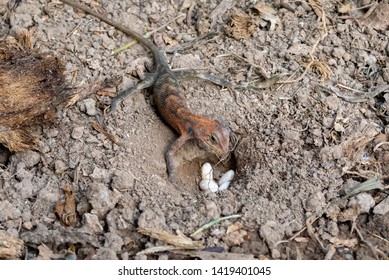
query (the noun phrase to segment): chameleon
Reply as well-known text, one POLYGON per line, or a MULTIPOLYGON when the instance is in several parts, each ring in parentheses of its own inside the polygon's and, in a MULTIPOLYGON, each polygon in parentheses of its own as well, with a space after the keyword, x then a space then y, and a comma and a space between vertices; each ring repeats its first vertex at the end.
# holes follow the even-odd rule
POLYGON ((165 57, 155 44, 150 41, 137 32, 128 28, 85 6, 70 0, 60 0, 64 3, 81 10, 97 18, 127 35, 133 38, 146 48, 151 52, 154 60, 154 72, 147 75, 147 77, 136 85, 122 91, 111 100, 110 112, 115 111, 117 104, 137 91, 145 88, 152 87, 153 98, 157 108, 162 118, 180 135, 167 149, 165 153, 165 158, 169 180, 176 183, 177 179, 173 159, 173 155, 182 147, 184 143, 190 139, 194 139, 198 141, 201 146, 212 152, 219 157, 226 155, 230 152, 230 142, 231 132, 228 126, 217 120, 201 116, 196 114, 191 111, 184 97, 180 94, 179 85, 179 79, 188 76, 195 76, 209 81, 222 86, 230 86, 229 82, 221 78, 203 74, 191 69, 187 70, 172 70, 169 65, 165 57))

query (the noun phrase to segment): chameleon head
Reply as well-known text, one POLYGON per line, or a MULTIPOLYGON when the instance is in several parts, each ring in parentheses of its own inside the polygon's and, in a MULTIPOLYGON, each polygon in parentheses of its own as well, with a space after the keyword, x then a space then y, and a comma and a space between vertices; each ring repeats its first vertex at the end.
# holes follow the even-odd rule
POLYGON ((194 138, 198 140, 205 148, 213 152, 219 156, 225 155, 229 153, 230 137, 230 130, 226 127, 216 120, 207 120, 207 123, 203 122, 199 125, 194 128, 194 138))

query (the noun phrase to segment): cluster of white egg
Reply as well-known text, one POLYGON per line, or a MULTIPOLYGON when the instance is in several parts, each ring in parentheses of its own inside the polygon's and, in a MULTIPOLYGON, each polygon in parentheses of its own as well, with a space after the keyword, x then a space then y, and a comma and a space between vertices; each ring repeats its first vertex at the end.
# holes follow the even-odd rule
POLYGON ((230 183, 234 177, 235 174, 233 170, 230 170, 223 174, 219 180, 218 183, 214 180, 213 175, 213 169, 210 163, 204 163, 201 168, 201 173, 202 179, 199 184, 199 186, 201 190, 214 192, 225 190, 229 187, 230 183))

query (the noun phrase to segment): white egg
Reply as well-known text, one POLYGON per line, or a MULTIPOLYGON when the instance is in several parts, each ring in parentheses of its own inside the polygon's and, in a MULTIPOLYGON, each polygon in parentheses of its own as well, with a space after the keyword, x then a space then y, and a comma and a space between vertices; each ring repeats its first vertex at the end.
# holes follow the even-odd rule
POLYGON ((218 185, 214 180, 210 180, 209 183, 209 190, 212 192, 217 192, 219 190, 219 186, 218 185))
POLYGON ((204 191, 210 190, 209 189, 209 180, 201 180, 199 184, 200 189, 204 191))
POLYGON ((201 173, 202 179, 214 180, 213 179, 213 169, 210 163, 204 163, 201 168, 201 173))
POLYGON ((218 191, 218 185, 214 180, 210 180, 206 179, 205 180, 201 180, 199 184, 200 189, 204 190, 205 191, 209 191, 214 192, 218 191))
POLYGON ((219 182, 219 190, 226 190, 229 186, 230 183, 234 177, 235 173, 233 170, 229 170, 220 178, 218 184, 219 182))

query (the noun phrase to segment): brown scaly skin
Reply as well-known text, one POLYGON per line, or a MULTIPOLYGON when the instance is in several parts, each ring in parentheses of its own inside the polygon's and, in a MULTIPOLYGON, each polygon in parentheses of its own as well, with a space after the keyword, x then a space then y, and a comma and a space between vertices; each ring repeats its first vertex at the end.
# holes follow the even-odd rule
POLYGON ((222 125, 216 120, 206 118, 192 113, 183 97, 179 95, 178 84, 172 72, 168 71, 159 77, 153 86, 154 100, 159 111, 164 120, 172 126, 180 135, 180 136, 169 148, 165 155, 169 177, 172 181, 176 181, 172 156, 187 140, 194 138, 209 150, 220 156, 227 154, 229 151, 230 130, 222 125))
POLYGON ((123 92, 113 99, 111 105, 111 111, 115 110, 117 104, 136 90, 147 87, 152 86, 154 99, 158 109, 164 120, 181 135, 168 149, 165 156, 170 181, 176 181, 175 170, 172 157, 175 152, 188 140, 194 138, 209 150, 219 156, 225 155, 229 152, 230 130, 216 120, 206 118, 192 113, 189 108, 185 100, 179 93, 179 86, 177 78, 175 74, 170 68, 165 58, 156 46, 138 33, 125 27, 118 23, 110 20, 104 16, 88 8, 70 0, 60 0, 65 3, 79 9, 96 17, 126 34, 134 38, 152 52, 155 62, 155 72, 150 79, 141 82, 139 86, 132 88, 123 92))

